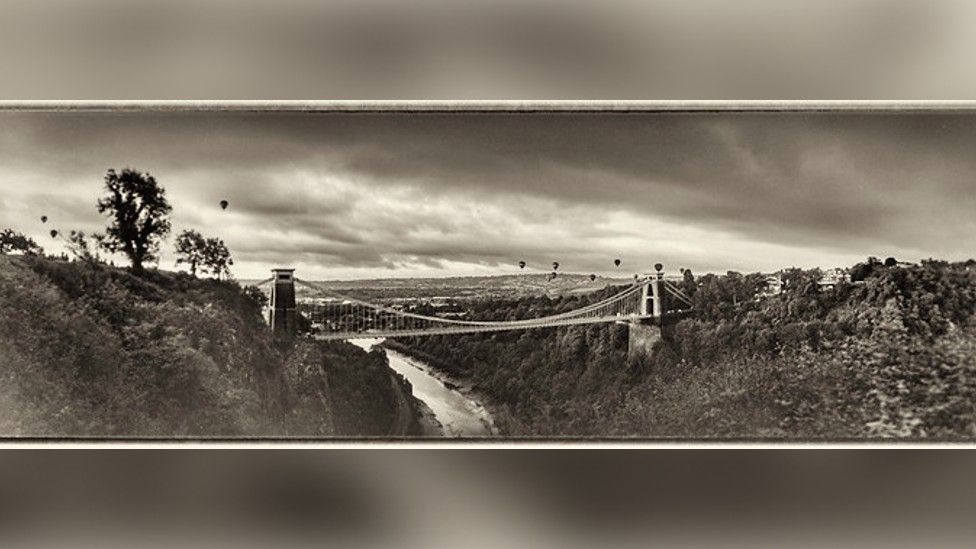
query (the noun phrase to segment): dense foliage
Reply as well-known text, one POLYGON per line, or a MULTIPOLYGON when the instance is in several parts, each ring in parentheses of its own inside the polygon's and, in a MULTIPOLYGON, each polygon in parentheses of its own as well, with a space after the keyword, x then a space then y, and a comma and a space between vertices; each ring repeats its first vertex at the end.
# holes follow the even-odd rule
POLYGON ((290 388, 291 402, 287 432, 292 435, 310 437, 328 435, 351 437, 387 436, 391 434, 391 425, 395 423, 398 399, 407 396, 395 394, 392 376, 384 351, 377 349, 367 353, 347 343, 338 342, 320 343, 301 341, 289 358, 285 381, 290 388))
POLYGON ((7 228, 0 231, 0 255, 15 252, 26 254, 38 255, 43 253, 43 250, 33 239, 11 229, 7 228))
POLYGON ((14 257, 0 256, 0 401, 0 436, 19 436, 330 436, 348 434, 387 434, 393 413, 391 377, 381 354, 369 354, 349 344, 320 345, 308 341, 288 348, 277 348, 262 319, 258 293, 227 281, 199 280, 187 274, 145 270, 138 275, 93 261, 66 262, 34 256, 14 257))
MULTIPOLYGON (((972 319, 976 304, 976 263, 929 261, 913 266, 868 261, 869 268, 856 267, 863 281, 818 289, 819 271, 788 270, 788 291, 778 296, 755 298, 763 284, 761 275, 706 275, 685 286, 696 304, 696 316, 680 321, 651 358, 627 357, 627 326, 608 325, 460 336, 415 338, 406 342, 406 349, 455 374, 469 378, 495 405, 498 425, 508 435, 821 438, 900 437, 970 438, 976 435, 976 325, 972 319)), ((562 312, 603 296, 487 302, 475 313, 482 318, 507 319, 562 312)))

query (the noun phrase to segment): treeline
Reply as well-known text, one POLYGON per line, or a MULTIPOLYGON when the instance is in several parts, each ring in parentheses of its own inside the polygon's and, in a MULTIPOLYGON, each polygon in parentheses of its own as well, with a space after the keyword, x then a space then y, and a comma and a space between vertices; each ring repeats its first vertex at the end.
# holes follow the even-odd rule
MULTIPOLYGON (((694 317, 678 322, 669 341, 661 343, 652 358, 627 358, 627 326, 605 325, 411 339, 407 348, 435 361, 434 365, 469 379, 495 403, 498 425, 506 435, 519 436, 620 436, 756 438, 834 438, 897 437, 972 438, 976 433, 976 327, 971 319, 976 308, 976 264, 927 261, 911 266, 867 261, 871 268, 854 267, 863 277, 857 284, 841 283, 828 290, 818 288, 819 271, 790 270, 790 292, 757 299, 764 276, 733 273, 686 278, 685 288, 697 306, 694 317)), ((500 320, 561 312, 604 297, 606 293, 587 297, 484 303, 477 316, 500 320)))
MULTIPOLYGON (((130 262, 132 273, 141 274, 148 263, 158 262, 161 246, 172 230, 170 215, 173 210, 163 186, 150 174, 129 168, 118 171, 109 168, 104 178, 103 194, 95 203, 96 211, 107 218, 107 225, 103 232, 87 234, 83 231, 73 229, 66 233, 58 228, 50 228, 48 233, 52 239, 61 240, 67 252, 52 258, 69 259, 98 263, 112 263, 100 254, 121 254, 130 262)), ((187 265, 193 277, 199 272, 212 274, 217 279, 231 277, 230 268, 234 263, 226 244, 219 238, 205 237, 195 230, 187 228, 178 235, 175 242, 176 266, 187 265)), ((11 228, 0 229, 0 255, 10 254, 40 256, 45 254, 44 248, 33 239, 11 228)), ((45 214, 38 216, 42 224, 57 222, 45 214)), ((229 203, 223 199, 219 204, 224 211, 229 203)))

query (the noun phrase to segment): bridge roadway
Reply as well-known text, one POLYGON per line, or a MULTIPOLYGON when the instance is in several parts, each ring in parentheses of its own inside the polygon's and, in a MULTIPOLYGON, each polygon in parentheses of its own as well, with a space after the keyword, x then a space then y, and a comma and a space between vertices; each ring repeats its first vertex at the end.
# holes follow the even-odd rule
POLYGON ((540 322, 534 323, 523 321, 516 321, 510 324, 504 323, 477 325, 466 324, 416 329, 379 330, 359 332, 343 332, 316 334, 311 337, 317 340, 344 340, 366 338, 387 338, 478 333, 529 329, 628 321, 637 321, 654 318, 652 315, 627 314, 621 315, 556 319, 552 320, 540 319, 540 322))

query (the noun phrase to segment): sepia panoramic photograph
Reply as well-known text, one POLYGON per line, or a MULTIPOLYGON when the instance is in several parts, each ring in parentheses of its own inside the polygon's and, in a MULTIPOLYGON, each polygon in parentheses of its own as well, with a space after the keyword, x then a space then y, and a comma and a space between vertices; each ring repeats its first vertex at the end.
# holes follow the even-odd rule
POLYGON ((550 0, 0 1, 0 546, 38 548, 249 547, 730 547, 971 547, 975 538, 976 429, 976 3, 963 0, 611 0, 605 3, 550 0))
POLYGON ((189 109, 7 110, 0 114, 0 432, 6 438, 395 440, 972 441, 976 435, 976 156, 976 112, 734 111, 375 112, 196 110, 189 109))

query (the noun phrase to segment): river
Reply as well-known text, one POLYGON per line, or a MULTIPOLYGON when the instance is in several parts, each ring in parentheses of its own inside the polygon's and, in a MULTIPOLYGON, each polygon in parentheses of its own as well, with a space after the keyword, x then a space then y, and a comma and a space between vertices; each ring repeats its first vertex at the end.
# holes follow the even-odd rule
MULTIPOLYGON (((429 366, 421 361, 393 350, 381 347, 386 354, 391 368, 406 378, 412 386, 414 396, 425 403, 432 411, 436 420, 443 426, 444 436, 451 437, 485 437, 494 435, 493 423, 490 413, 477 401, 458 390, 450 388, 442 380, 443 376, 435 373, 429 366)), ((368 351, 384 340, 380 339, 364 339, 349 340, 349 342, 368 351)))

